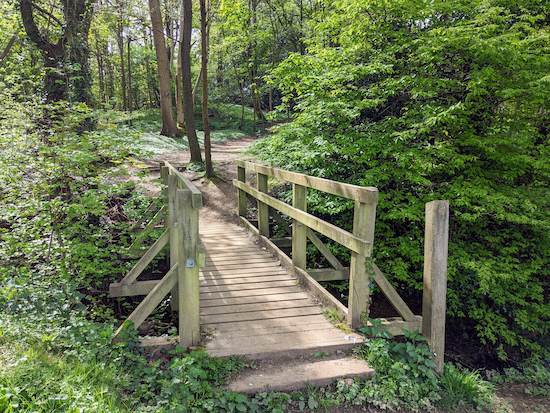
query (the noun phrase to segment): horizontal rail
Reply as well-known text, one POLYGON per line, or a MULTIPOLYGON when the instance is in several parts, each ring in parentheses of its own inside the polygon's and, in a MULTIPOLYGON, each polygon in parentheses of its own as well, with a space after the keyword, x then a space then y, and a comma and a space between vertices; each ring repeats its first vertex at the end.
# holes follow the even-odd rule
POLYGON ((234 179, 233 184, 238 188, 253 196, 259 200, 309 227, 346 247, 351 250, 363 256, 370 256, 370 243, 362 239, 357 237, 350 233, 324 221, 323 220, 308 213, 293 207, 277 199, 259 191, 243 182, 234 179))
POLYGON ((181 189, 189 189, 192 194, 192 204, 193 208, 197 209, 201 209, 203 205, 202 194, 198 188, 188 179, 180 172, 168 162, 165 161, 165 166, 169 168, 169 169, 182 183, 185 188, 181 189))
POLYGON ((287 171, 271 167, 261 165, 249 162, 236 160, 234 165, 262 174, 267 175, 290 182, 346 198, 359 201, 363 203, 370 204, 377 203, 378 199, 378 189, 374 187, 366 187, 343 183, 322 178, 314 177, 299 173, 287 171))

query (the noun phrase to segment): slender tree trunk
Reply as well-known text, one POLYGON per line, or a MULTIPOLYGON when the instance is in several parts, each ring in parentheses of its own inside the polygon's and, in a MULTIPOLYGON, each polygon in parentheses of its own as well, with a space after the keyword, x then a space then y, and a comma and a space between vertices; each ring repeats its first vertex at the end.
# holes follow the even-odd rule
POLYGON ((169 64, 167 51, 164 36, 163 26, 159 0, 149 0, 151 18, 157 61, 159 85, 161 98, 160 101, 162 122, 163 124, 161 134, 167 136, 181 136, 174 119, 172 107, 172 99, 169 70, 169 64))
POLYGON ((191 78, 191 58, 190 54, 191 46, 192 18, 192 0, 182 0, 183 8, 182 40, 180 52, 182 57, 182 89, 185 124, 189 143, 191 158, 191 162, 196 163, 202 163, 202 156, 196 133, 194 117, 194 103, 192 99, 191 78))
POLYGON ((205 0, 200 0, 201 30, 201 62, 202 84, 202 116, 204 128, 204 141, 206 177, 209 179, 213 177, 213 172, 211 156, 210 130, 208 112, 208 83, 207 74, 208 52, 207 14, 205 0))
POLYGON ((130 115, 128 122, 129 125, 132 126, 132 92, 131 59, 131 39, 130 35, 127 39, 127 56, 128 78, 128 108, 130 115))
MULTIPOLYGON (((121 84, 122 92, 122 110, 125 111, 127 110, 126 85, 125 66, 124 57, 124 40, 122 28, 122 17, 120 14, 117 24, 117 44, 119 49, 120 63, 121 84)), ((122 7, 120 4, 120 13, 122 13, 122 7)))

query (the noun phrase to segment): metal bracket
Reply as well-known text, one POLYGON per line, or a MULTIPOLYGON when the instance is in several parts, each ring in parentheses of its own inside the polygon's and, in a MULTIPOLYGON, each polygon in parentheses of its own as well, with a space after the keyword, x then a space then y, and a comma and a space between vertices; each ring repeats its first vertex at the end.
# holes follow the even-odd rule
POLYGON ((193 259, 187 259, 186 263, 186 267, 189 268, 194 268, 195 266, 195 260, 193 259))

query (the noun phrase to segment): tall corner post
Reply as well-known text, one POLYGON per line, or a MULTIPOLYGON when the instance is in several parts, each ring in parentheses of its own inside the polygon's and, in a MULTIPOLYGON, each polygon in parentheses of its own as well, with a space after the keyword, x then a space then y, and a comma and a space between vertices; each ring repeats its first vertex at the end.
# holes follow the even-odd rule
MULTIPOLYGON (((179 256, 178 249, 180 243, 178 238, 179 233, 175 225, 177 218, 177 213, 176 196, 178 184, 178 178, 174 175, 169 173, 169 169, 167 167, 161 168, 161 172, 166 168, 166 178, 164 182, 167 186, 166 193, 168 204, 168 214, 165 220, 165 224, 169 232, 169 267, 172 268, 178 261, 179 256)), ((178 311, 178 290, 176 285, 171 291, 171 298, 170 302, 171 306, 171 311, 178 311)))
POLYGON ((187 189, 178 189, 176 196, 177 224, 176 228, 178 233, 178 281, 177 285, 178 291, 179 323, 179 342, 181 347, 185 348, 198 345, 200 341, 199 296, 199 266, 196 260, 197 250, 200 243, 198 231, 198 210, 192 207, 192 192, 187 189))
MULTIPOLYGON (((307 247, 307 226, 300 222, 294 219, 292 225, 292 260, 294 266, 305 270, 307 263, 306 251, 307 247)), ((293 183, 293 207, 307 212, 307 187, 293 183)))
POLYGON ((371 256, 373 246, 378 192, 373 192, 370 201, 366 203, 356 200, 354 210, 353 235, 366 241, 369 245, 367 254, 363 255, 353 251, 351 255, 350 270, 350 283, 348 315, 348 321, 353 329, 361 328, 362 317, 368 317, 369 312, 370 282, 366 264, 367 258, 371 256))
MULTIPOLYGON (((246 211, 247 207, 246 200, 246 192, 241 189, 238 189, 238 210, 239 216, 246 217, 246 211)), ((238 181, 245 183, 246 181, 246 171, 244 167, 238 166, 237 167, 237 177, 238 181)))
MULTIPOLYGON (((258 200, 257 202, 258 212, 258 229, 260 234, 269 238, 269 206, 266 204, 258 200)), ((257 173, 257 181, 258 191, 264 193, 268 193, 268 176, 264 174, 257 173)))
POLYGON ((442 374, 444 369, 445 331, 446 309, 447 269, 449 228, 449 201, 433 201, 426 204, 425 250, 424 255, 423 294, 423 312, 422 333, 426 338, 434 354, 433 360, 436 364, 436 371, 442 374))

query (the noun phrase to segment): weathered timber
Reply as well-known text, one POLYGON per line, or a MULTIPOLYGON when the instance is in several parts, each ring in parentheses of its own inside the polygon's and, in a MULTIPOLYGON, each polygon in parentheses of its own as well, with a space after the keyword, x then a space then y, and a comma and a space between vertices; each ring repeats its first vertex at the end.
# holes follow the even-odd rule
POLYGON ((129 284, 135 281, 136 279, 143 271, 147 266, 155 257, 159 253, 169 240, 169 233, 166 229, 159 238, 151 247, 140 259, 128 273, 119 284, 129 284))
POLYGON ((278 178, 290 182, 329 193, 346 198, 356 200, 368 204, 377 203, 378 196, 378 192, 377 188, 371 187, 365 187, 338 182, 310 176, 304 174, 286 171, 280 169, 264 166, 249 162, 236 160, 234 162, 238 167, 278 178))
MULTIPOLYGON (((300 268, 305 269, 306 267, 307 230, 307 227, 301 222, 294 218, 292 225, 292 257, 293 265, 300 268)), ((302 211, 307 212, 307 187, 295 184, 293 184, 293 207, 302 211)), ((266 235, 260 232, 260 235, 266 235)))
MULTIPOLYGON (((376 328, 381 330, 385 330, 389 332, 395 336, 403 335, 405 330, 409 331, 422 330, 422 316, 415 316, 415 320, 407 321, 399 317, 385 318, 380 319, 382 326, 376 326, 376 328)), ((367 323, 368 326, 372 326, 372 323, 368 322, 367 323)))
POLYGON ((330 238, 353 251, 365 256, 368 255, 371 248, 370 243, 350 233, 324 221, 321 219, 291 206, 268 195, 264 194, 249 186, 239 181, 233 180, 234 185, 239 188, 259 199, 263 202, 279 210, 290 217, 299 221, 316 231, 330 238))
POLYGON ((271 207, 269 207, 269 212, 270 210, 271 215, 276 222, 282 225, 287 234, 289 235, 293 234, 290 226, 287 221, 283 218, 275 208, 271 207))
POLYGON ((150 293, 160 280, 148 280, 146 281, 138 281, 130 284, 126 284, 114 283, 110 284, 109 293, 110 297, 118 297, 135 296, 146 295, 150 293))
POLYGON ((176 195, 177 223, 178 237, 180 244, 178 248, 179 255, 178 260, 179 264, 178 275, 179 317, 179 344, 184 348, 198 345, 200 341, 199 298, 199 267, 196 262, 197 248, 200 242, 199 237, 199 223, 198 210, 193 204, 195 197, 192 191, 188 189, 178 189, 176 195))
POLYGON ((293 246, 292 245, 292 237, 282 237, 280 238, 270 238, 271 243, 272 242, 280 248, 289 247, 293 246))
MULTIPOLYGON (((171 267, 177 263, 179 259, 179 248, 180 246, 179 233, 175 224, 177 220, 177 214, 176 195, 178 187, 178 177, 170 173, 169 167, 164 167, 166 171, 165 189, 167 198, 167 204, 169 212, 167 221, 170 234, 170 254, 169 258, 170 266, 171 267)), ((179 296, 177 284, 172 290, 170 303, 172 312, 179 310, 179 296)))
POLYGON ((180 172, 170 164, 167 162, 164 164, 169 168, 170 174, 173 174, 178 177, 179 182, 179 186, 183 189, 187 189, 191 191, 192 195, 192 204, 193 208, 197 209, 201 209, 203 205, 202 198, 202 194, 199 189, 180 172))
POLYGON ((436 370, 441 374, 443 374, 445 339, 446 299, 447 277, 447 267, 449 224, 449 201, 433 201, 426 204, 426 215, 423 290, 423 318, 422 331, 434 353, 433 361, 437 364, 436 370))
POLYGON ((241 217, 241 220, 251 232, 259 236, 259 239, 268 250, 280 260, 282 264, 292 272, 323 304, 336 310, 342 317, 347 318, 348 314, 348 309, 303 269, 298 268, 294 266, 291 259, 266 237, 259 235, 258 230, 243 217, 241 217))
MULTIPOLYGON (((156 308, 177 282, 178 265, 174 265, 158 284, 157 283, 152 290, 142 301, 132 313, 127 320, 133 322, 135 327, 139 327, 152 311, 156 308)), ((124 324, 119 327, 115 333, 117 336, 123 328, 124 324)))
POLYGON ((376 212, 376 203, 367 204, 359 201, 355 201, 353 228, 353 234, 357 237, 365 239, 370 247, 365 253, 352 251, 350 267, 350 286, 348 308, 348 321, 352 327, 357 329, 361 327, 361 318, 364 316, 368 317, 368 307, 370 292, 369 286, 370 282, 366 266, 366 258, 370 257, 373 243, 376 212))
POLYGON ((376 264, 374 264, 374 274, 372 275, 375 281, 378 285, 384 294, 403 319, 407 321, 415 321, 416 317, 401 297, 386 278, 376 264))
MULTIPOLYGON (((238 207, 239 215, 244 216, 246 216, 246 202, 247 196, 245 192, 239 188, 238 193, 238 207)), ((242 167, 238 167, 237 170, 237 177, 238 181, 245 183, 246 183, 246 170, 242 167)))
POLYGON ((319 251, 335 269, 339 270, 343 270, 345 268, 326 246, 308 226, 307 231, 307 236, 319 251))
POLYGON ((350 276, 350 272, 349 267, 339 270, 337 269, 322 268, 320 269, 312 269, 307 271, 310 276, 319 282, 331 281, 344 280, 349 280, 350 276))
MULTIPOLYGON (((259 232, 263 235, 269 237, 269 206, 266 204, 258 200, 257 202, 258 212, 258 224, 259 232)), ((257 173, 257 186, 259 191, 264 193, 268 193, 268 176, 263 174, 257 173)))

